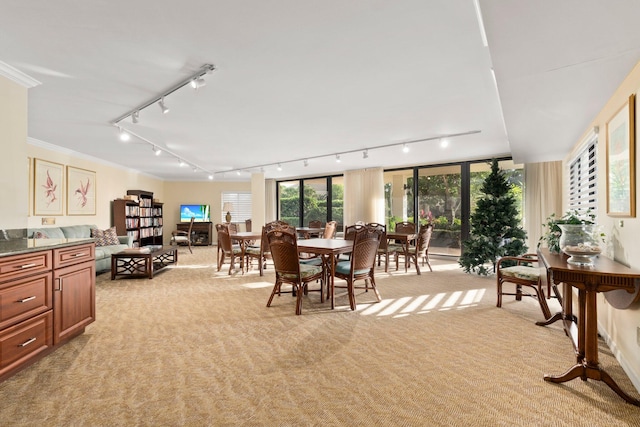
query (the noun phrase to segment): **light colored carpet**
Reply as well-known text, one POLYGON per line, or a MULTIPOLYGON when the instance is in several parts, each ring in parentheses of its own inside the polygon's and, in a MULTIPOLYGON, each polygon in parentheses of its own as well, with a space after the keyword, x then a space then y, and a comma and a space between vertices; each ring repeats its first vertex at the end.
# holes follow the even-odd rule
MULTIPOLYGON (((558 323, 545 328, 533 325, 542 315, 534 299, 517 302, 506 296, 502 309, 495 308, 495 279, 463 274, 455 263, 434 260, 434 272, 376 274, 383 302, 374 305, 372 293, 358 295, 358 311, 349 311, 346 295, 337 299, 338 309, 331 311, 328 303, 321 304, 317 292, 305 298, 302 316, 294 316, 294 301, 289 294, 275 299, 271 308, 265 307, 274 279, 271 265, 262 279, 256 269, 244 275, 215 271, 215 248, 196 247, 193 254, 181 248, 179 265, 156 275, 155 279, 110 280, 108 273, 97 277, 97 319, 86 332, 41 361, 0 384, 0 425, 11 426, 398 426, 640 426, 640 409, 624 402, 602 382, 574 380, 560 385, 543 382, 544 373, 561 374, 574 364, 573 347, 558 323)), ((637 392, 607 348, 600 344, 601 363, 623 389, 636 397, 637 392)), ((550 301, 552 313, 560 309, 556 301, 550 301)))

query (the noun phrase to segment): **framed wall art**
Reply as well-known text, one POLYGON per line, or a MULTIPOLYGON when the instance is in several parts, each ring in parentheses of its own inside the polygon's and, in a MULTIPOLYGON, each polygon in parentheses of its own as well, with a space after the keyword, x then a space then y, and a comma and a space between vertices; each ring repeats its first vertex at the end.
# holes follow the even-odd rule
POLYGON ((67 215, 96 215, 96 173, 93 171, 67 166, 67 215))
POLYGON ((62 164, 51 162, 36 158, 34 161, 34 175, 33 184, 34 206, 34 215, 38 216, 59 215, 63 215, 63 188, 64 170, 62 164))
POLYGON ((635 97, 633 93, 624 105, 611 119, 607 124, 606 164, 607 190, 607 212, 608 216, 629 217, 635 217, 635 97))

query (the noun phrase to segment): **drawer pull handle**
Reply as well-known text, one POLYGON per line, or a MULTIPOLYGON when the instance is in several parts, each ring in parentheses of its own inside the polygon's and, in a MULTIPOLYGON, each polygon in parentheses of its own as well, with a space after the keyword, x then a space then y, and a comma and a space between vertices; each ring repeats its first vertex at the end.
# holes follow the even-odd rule
POLYGON ((19 344, 19 347, 25 347, 32 343, 36 341, 36 337, 33 337, 21 344, 19 344))
POLYGON ((33 263, 29 263, 31 264, 26 264, 22 265, 19 267, 17 268, 24 269, 34 267, 38 265, 39 264, 33 263))
POLYGON ((23 303, 36 299, 36 296, 29 296, 31 297, 24 298, 17 301, 17 302, 22 303, 23 303))
POLYGON ((72 256, 76 257, 86 256, 86 253, 77 253, 72 256))

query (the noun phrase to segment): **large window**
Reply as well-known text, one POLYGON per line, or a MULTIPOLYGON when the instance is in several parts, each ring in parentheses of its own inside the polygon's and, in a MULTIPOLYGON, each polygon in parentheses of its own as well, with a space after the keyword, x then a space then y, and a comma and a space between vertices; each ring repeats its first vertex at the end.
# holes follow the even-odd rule
POLYGON ((343 222, 343 176, 330 176, 278 182, 278 218, 294 226, 307 226, 310 220, 319 220, 323 222, 334 220, 338 223, 338 230, 342 230, 343 222))
MULTIPOLYGON (((435 254, 460 256, 462 243, 468 236, 470 228, 469 219, 471 214, 475 209, 477 200, 482 196, 481 189, 485 179, 490 173, 490 161, 479 161, 443 165, 439 165, 384 171, 386 225, 392 231, 398 221, 418 222, 422 224, 429 222, 434 223, 434 230, 430 244, 430 253, 435 254)), ((522 165, 516 165, 509 159, 499 160, 499 165, 513 185, 513 193, 519 203, 521 218, 524 211, 524 182, 522 165)))
MULTIPOLYGON (((231 214, 232 222, 243 222, 248 219, 251 219, 252 213, 252 201, 250 192, 222 192, 221 209, 224 209, 225 203, 230 203, 233 209, 229 213, 231 214)), ((221 222, 226 222, 225 216, 227 212, 223 210, 221 213, 221 222)))

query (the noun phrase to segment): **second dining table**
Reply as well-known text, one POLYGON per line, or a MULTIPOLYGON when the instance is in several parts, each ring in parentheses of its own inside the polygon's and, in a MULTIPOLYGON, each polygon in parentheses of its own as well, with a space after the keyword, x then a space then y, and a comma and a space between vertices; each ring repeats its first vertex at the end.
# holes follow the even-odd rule
POLYGON ((313 239, 306 239, 298 240, 297 244, 299 253, 313 253, 321 256, 328 273, 326 277, 330 301, 331 299, 331 309, 335 308, 334 286, 336 259, 338 255, 353 252, 353 241, 349 240, 337 239, 311 238, 313 239))

